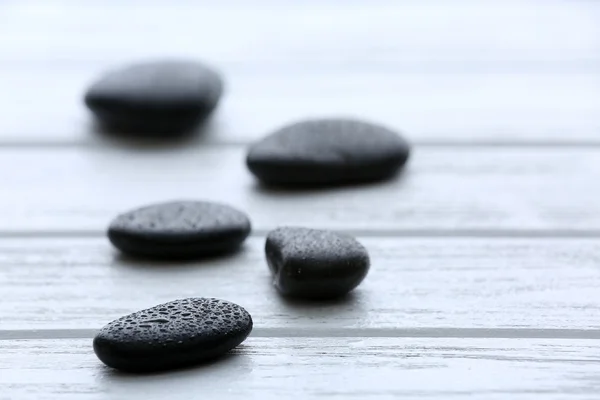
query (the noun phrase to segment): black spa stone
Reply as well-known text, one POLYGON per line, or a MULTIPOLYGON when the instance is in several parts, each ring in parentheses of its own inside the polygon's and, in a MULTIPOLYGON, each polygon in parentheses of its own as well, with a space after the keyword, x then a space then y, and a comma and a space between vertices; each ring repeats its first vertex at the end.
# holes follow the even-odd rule
POLYGON ((383 180, 394 176, 408 160, 411 147, 399 134, 383 126, 352 119, 317 119, 299 122, 283 127, 251 146, 247 155, 247 165, 250 170, 259 180, 268 185, 279 186, 313 186, 345 184, 383 180))
POLYGON ((108 237, 112 244, 124 253, 135 256, 172 259, 200 257, 233 251, 243 243, 251 231, 251 224, 246 214, 227 205, 218 203, 195 201, 174 201, 150 205, 127 212, 116 217, 110 224, 108 231, 108 237))
POLYGON ((304 298, 332 298, 345 295, 359 285, 365 277, 369 269, 370 262, 367 250, 354 238, 347 235, 329 231, 295 227, 284 227, 271 231, 268 235, 265 247, 267 261, 273 277, 273 283, 280 293, 286 296, 304 298))
POLYGON ((234 348, 244 341, 252 330, 253 323, 250 315, 244 308, 231 302, 208 298, 190 298, 170 302, 124 316, 104 326, 93 339, 94 352, 101 361, 110 367, 129 372, 143 372, 156 371, 188 366, 218 357, 234 348))
POLYGON ((142 135, 157 134, 165 136, 174 135, 190 130, 196 125, 208 117, 217 105, 223 91, 223 83, 218 73, 206 66, 196 62, 165 60, 130 65, 107 72, 87 89, 84 100, 86 105, 93 113, 101 124, 111 129, 142 135))

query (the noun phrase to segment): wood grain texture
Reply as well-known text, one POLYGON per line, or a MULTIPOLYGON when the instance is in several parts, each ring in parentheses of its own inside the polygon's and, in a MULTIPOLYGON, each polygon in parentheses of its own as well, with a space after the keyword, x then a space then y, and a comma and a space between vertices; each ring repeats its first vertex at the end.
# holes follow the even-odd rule
POLYGON ((450 400, 475 398, 485 400, 513 399, 522 400, 595 399, 600 385, 600 351, 593 341, 576 340, 386 339, 290 339, 250 338, 233 354, 210 365, 175 372, 146 376, 124 375, 104 367, 93 355, 90 340, 0 341, 0 399, 129 399, 187 399, 197 394, 204 398, 235 399, 346 399, 350 398, 405 399, 437 398, 450 400))
POLYGON ((253 1, 251 6, 241 1, 181 3, 157 1, 142 4, 134 1, 105 3, 49 0, 0 3, 0 87, 7 96, 0 96, 0 108, 10 110, 0 114, 0 144, 29 143, 100 143, 99 137, 90 133, 88 114, 80 102, 85 86, 106 68, 133 61, 164 57, 191 57, 206 60, 222 70, 228 82, 227 95, 205 138, 217 142, 247 142, 290 120, 323 115, 351 115, 379 121, 403 130, 420 142, 600 142, 600 52, 599 3, 590 1, 511 1, 505 2, 445 1, 401 2, 394 0, 340 3, 253 1))
POLYGON ((282 225, 295 225, 350 230, 426 233, 437 230, 454 231, 514 231, 531 232, 594 230, 600 228, 600 207, 595 190, 600 172, 600 153, 593 149, 575 149, 417 148, 404 174, 391 181, 372 185, 315 191, 272 191, 259 186, 244 166, 244 149, 223 147, 183 148, 114 148, 110 150, 96 150, 79 148, 0 149, 0 168, 11 173, 0 175, 0 184, 5 189, 0 197, 0 231, 6 234, 85 231, 100 234, 116 214, 149 203, 174 199, 204 199, 226 202, 249 213, 255 230, 261 232, 282 225))
MULTIPOLYGON (((389 329, 400 329, 395 335, 410 335, 413 328, 429 329, 418 335, 459 335, 453 330, 436 333, 438 328, 465 329, 464 336, 547 337, 543 332, 526 332, 532 329, 600 329, 597 316, 600 304, 596 295, 600 283, 598 239, 446 239, 359 238, 370 252, 372 265, 366 280, 350 297, 336 302, 312 303, 285 300, 273 289, 264 256, 264 238, 251 238, 243 250, 231 257, 182 264, 136 261, 122 257, 114 251, 106 239, 3 239, 0 243, 1 329, 96 329, 120 316, 167 301, 187 297, 216 297, 233 301, 247 308, 254 318, 256 330, 284 335, 313 330, 324 335, 340 335, 340 329, 367 329, 361 335, 390 333, 389 329), (524 329, 523 333, 493 329, 524 329)), ((579 337, 584 335, 558 332, 557 337, 579 337)))

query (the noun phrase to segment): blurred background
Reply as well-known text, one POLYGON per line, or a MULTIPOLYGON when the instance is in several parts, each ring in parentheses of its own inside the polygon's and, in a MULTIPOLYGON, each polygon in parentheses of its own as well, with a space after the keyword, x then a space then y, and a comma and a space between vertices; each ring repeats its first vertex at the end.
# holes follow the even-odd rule
POLYGON ((600 93, 598 76, 600 45, 599 9, 595 1, 536 0, 484 1, 465 0, 451 1, 354 0, 342 1, 291 0, 151 1, 4 0, 0 5, 0 86, 4 94, 0 99, 0 142, 89 143, 100 138, 86 130, 89 115, 80 102, 85 87, 104 70, 133 62, 174 57, 204 61, 224 74, 227 92, 210 129, 202 140, 232 143, 245 143, 290 120, 323 115, 355 115, 403 129, 417 143, 469 142, 474 143, 596 141, 599 124, 600 93))

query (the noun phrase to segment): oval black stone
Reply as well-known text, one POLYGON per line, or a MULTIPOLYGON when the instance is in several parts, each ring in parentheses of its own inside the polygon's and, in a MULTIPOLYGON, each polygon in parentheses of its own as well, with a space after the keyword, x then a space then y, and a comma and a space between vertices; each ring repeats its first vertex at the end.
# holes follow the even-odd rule
POLYGON ((284 186, 312 186, 374 181, 393 177, 409 158, 410 146, 399 134, 382 126, 351 119, 318 119, 295 123, 280 129, 251 146, 247 156, 247 166, 254 175, 265 184, 284 186))
POLYGON ((87 89, 84 99, 85 103, 98 119, 100 123, 112 129, 141 134, 177 134, 188 130, 209 116, 218 103, 223 91, 223 82, 218 73, 201 63, 172 60, 167 60, 135 64, 111 71, 106 73, 87 89))
POLYGON ((367 250, 355 239, 347 235, 329 231, 295 227, 283 227, 270 232, 267 238, 265 248, 267 261, 274 278, 274 285, 282 295, 306 298, 331 298, 344 295, 352 290, 360 284, 367 274, 370 262, 367 250))
POLYGON ((156 371, 188 366, 220 356, 242 343, 251 332, 253 324, 251 316, 244 308, 231 302, 208 298, 189 298, 166 303, 122 317, 104 326, 94 338, 93 347, 98 358, 107 365, 120 370, 134 372, 156 371))
POLYGON ((112 244, 123 252, 131 255, 158 258, 189 258, 198 257, 231 251, 239 247, 251 232, 251 224, 246 214, 227 205, 209 202, 191 201, 174 201, 146 206, 117 216, 111 223, 108 230, 108 237, 112 244))

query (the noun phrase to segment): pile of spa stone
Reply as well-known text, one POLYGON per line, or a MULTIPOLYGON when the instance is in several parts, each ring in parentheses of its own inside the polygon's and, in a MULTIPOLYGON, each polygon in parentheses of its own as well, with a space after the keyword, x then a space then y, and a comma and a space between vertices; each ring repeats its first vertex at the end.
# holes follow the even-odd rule
MULTIPOLYGON (((246 159, 247 167, 263 185, 283 187, 334 186, 378 181, 394 177, 409 159, 410 146, 399 134, 383 126, 352 119, 316 119, 293 123, 277 130, 251 146, 246 159)), ((156 371, 187 366, 218 357, 242 343, 251 332, 253 324, 250 314, 240 306, 224 300, 205 298, 191 298, 172 301, 119 318, 102 328, 93 341, 95 355, 108 366, 130 372, 156 371)), ((223 81, 216 71, 200 63, 181 61, 162 61, 134 65, 110 71, 94 83, 85 94, 85 102, 100 124, 123 133, 168 138, 192 131, 197 125, 206 120, 217 106, 223 91, 223 81)), ((246 214, 226 204, 202 201, 180 200, 143 206, 116 216, 108 228, 108 238, 117 249, 131 257, 174 260, 197 259, 237 251, 251 232, 251 222, 246 214)), ((273 277, 273 284, 282 296, 309 299, 324 299, 344 296, 358 286, 367 275, 370 264, 368 251, 353 237, 336 232, 298 227, 280 227, 268 233, 265 245, 266 263, 273 277)))

